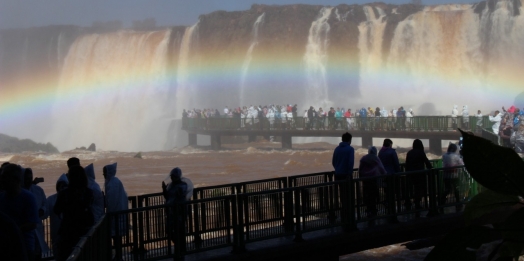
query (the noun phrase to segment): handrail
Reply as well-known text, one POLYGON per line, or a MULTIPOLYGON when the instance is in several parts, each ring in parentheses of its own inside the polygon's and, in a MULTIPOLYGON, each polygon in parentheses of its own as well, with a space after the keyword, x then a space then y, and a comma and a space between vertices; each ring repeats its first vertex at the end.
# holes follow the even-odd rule
POLYGON ((373 222, 378 219, 412 218, 416 213, 427 212, 428 216, 437 215, 447 209, 460 207, 480 189, 465 170, 464 165, 450 168, 435 168, 427 170, 406 172, 376 177, 360 177, 342 181, 333 181, 234 194, 189 201, 174 208, 163 205, 143 207, 110 213, 114 219, 138 219, 132 222, 138 227, 132 227, 116 245, 122 246, 121 252, 129 257, 138 260, 148 260, 173 257, 180 258, 188 254, 224 247, 231 247, 235 250, 242 250, 252 242, 285 236, 294 236, 297 240, 301 239, 303 233, 326 228, 343 226, 348 232, 367 222, 373 222), (184 220, 186 236, 170 238, 166 228, 177 220, 184 220), (373 205, 369 203, 370 191, 376 191, 373 205), (449 184, 459 184, 459 188, 453 190, 449 184), (370 206, 376 206, 375 215, 371 211, 370 206), (170 213, 176 213, 168 220, 170 213), (176 218, 177 213, 185 213, 176 218), (450 169, 455 177, 450 176, 450 169), (135 248, 143 251, 134 251, 135 248), (175 248, 172 253, 173 243, 175 248))
POLYGON ((80 238, 80 239, 67 259, 67 261, 71 261, 84 260, 88 261, 91 260, 111 260, 111 248, 107 246, 111 245, 109 232, 108 227, 107 215, 103 215, 100 219, 84 236, 80 238))
POLYGON ((464 116, 452 117, 448 115, 444 116, 425 116, 403 117, 366 117, 334 118, 320 117, 310 118, 298 116, 294 117, 269 118, 265 117, 260 118, 256 117, 246 118, 222 117, 200 118, 182 118, 182 130, 283 130, 287 129, 300 130, 316 129, 317 130, 340 129, 338 130, 354 129, 364 131, 373 131, 377 130, 386 131, 450 131, 459 128, 475 132, 479 132, 483 126, 492 126, 488 116, 483 116, 478 126, 477 123, 477 116, 462 117, 464 116))

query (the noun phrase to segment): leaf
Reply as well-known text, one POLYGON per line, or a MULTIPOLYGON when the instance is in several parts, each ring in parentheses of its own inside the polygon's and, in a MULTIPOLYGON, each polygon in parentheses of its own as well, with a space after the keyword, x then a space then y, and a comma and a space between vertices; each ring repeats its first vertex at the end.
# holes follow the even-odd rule
POLYGON ((524 246, 524 242, 518 242, 504 241, 499 248, 498 253, 499 257, 517 257, 523 254, 524 246))
POLYGON ((488 140, 463 131, 459 129, 463 137, 463 146, 462 153, 464 162, 467 170, 474 179, 483 186, 496 192, 507 195, 519 195, 524 196, 524 161, 520 158, 516 152, 509 148, 502 147, 494 144, 488 140))
POLYGON ((524 208, 521 208, 508 217, 505 222, 501 224, 500 230, 505 240, 512 242, 524 242, 524 208))
MULTIPOLYGON (((486 190, 473 197, 471 201, 467 203, 463 215, 467 225, 471 224, 472 222, 481 217, 503 207, 507 207, 512 206, 520 202, 517 196, 501 194, 490 190, 486 190)), ((492 222, 486 222, 489 223, 494 223, 492 222)))
POLYGON ((477 249, 484 243, 490 242, 491 238, 490 237, 492 229, 481 226, 469 226, 467 227, 455 230, 447 234, 432 250, 426 257, 424 261, 438 261, 445 260, 449 261, 454 260, 476 260, 476 251, 472 251, 471 249, 477 249))

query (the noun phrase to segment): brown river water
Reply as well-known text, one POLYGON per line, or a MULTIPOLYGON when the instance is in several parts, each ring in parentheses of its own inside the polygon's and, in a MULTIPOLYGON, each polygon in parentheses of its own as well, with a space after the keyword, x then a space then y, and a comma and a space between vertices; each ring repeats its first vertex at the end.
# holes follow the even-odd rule
MULTIPOLYGON (((99 151, 95 152, 76 150, 55 154, 29 152, 16 154, 0 153, 0 162, 9 162, 32 168, 35 177, 44 177, 45 182, 39 184, 44 190, 47 196, 54 194, 56 181, 61 174, 67 172, 66 160, 71 157, 78 157, 84 167, 92 162, 95 167, 96 182, 103 188, 102 167, 113 162, 118 162, 117 176, 123 183, 129 196, 136 195, 161 192, 161 183, 167 176, 170 170, 175 167, 181 167, 184 176, 192 180, 195 187, 199 187, 295 175, 333 170, 331 163, 332 154, 336 145, 324 142, 301 144, 294 144, 294 150, 281 150, 281 142, 262 142, 235 144, 222 144, 223 150, 219 151, 213 151, 208 147, 187 147, 175 149, 171 151, 151 152, 141 152, 142 159, 134 158, 136 153, 109 151, 99 151)), ((341 260, 421 260, 430 250, 409 251, 399 244, 365 251, 351 255, 341 257, 341 260)), ((367 153, 367 149, 355 146, 355 167, 358 167, 358 160, 367 153)), ((408 149, 398 148, 399 159, 403 162, 408 149)), ((428 154, 428 158, 433 159, 441 157, 434 155, 428 154)))

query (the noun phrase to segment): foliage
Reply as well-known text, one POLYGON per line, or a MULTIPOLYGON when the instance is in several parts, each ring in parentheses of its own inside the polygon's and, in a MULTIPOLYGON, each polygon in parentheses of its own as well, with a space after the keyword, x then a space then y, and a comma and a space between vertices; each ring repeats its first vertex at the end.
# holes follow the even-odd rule
POLYGON ((467 204, 463 216, 466 222, 466 227, 450 232, 427 256, 425 260, 429 261, 436 260, 476 260, 476 250, 483 244, 496 241, 501 241, 489 256, 488 260, 511 260, 524 253, 524 206, 519 197, 524 197, 524 162, 513 150, 496 145, 489 141, 462 131, 463 145, 462 153, 465 166, 470 175, 481 185, 488 189, 477 195, 467 204))

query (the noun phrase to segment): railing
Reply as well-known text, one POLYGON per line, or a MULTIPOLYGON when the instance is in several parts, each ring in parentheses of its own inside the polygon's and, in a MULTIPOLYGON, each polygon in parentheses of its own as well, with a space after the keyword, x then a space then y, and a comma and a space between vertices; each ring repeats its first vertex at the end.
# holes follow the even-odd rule
POLYGON ((457 117, 445 116, 416 116, 411 118, 403 117, 374 117, 328 118, 324 117, 310 118, 302 117, 264 118, 231 118, 227 117, 197 118, 182 118, 182 130, 277 130, 296 129, 307 130, 311 129, 320 130, 348 130, 375 131, 379 130, 384 131, 451 131, 459 128, 470 131, 476 132, 480 132, 483 127, 488 128, 494 124, 489 121, 488 116, 482 116, 481 125, 477 125, 477 116, 470 116, 466 118, 461 116, 457 117))
POLYGON ((501 145, 500 141, 500 137, 499 135, 494 133, 490 130, 489 130, 482 128, 481 131, 481 137, 488 140, 497 145, 501 145))
POLYGON ((78 261, 105 260, 111 260, 111 250, 109 246, 111 245, 110 233, 111 229, 110 230, 108 219, 104 215, 98 223, 93 226, 85 236, 81 237, 79 241, 76 245, 72 252, 67 259, 67 261, 78 261))
POLYGON ((376 177, 356 178, 349 181, 335 182, 324 182, 324 178, 329 178, 330 173, 318 173, 310 176, 302 175, 295 178, 290 177, 290 187, 256 191, 194 200, 170 210, 163 205, 144 207, 111 213, 112 219, 124 218, 131 221, 131 228, 124 233, 120 241, 114 242, 115 252, 125 260, 151 260, 174 257, 180 258, 185 255, 217 248, 230 247, 234 250, 241 250, 252 242, 285 236, 292 236, 296 239, 301 239, 303 233, 326 228, 341 226, 350 230, 365 226, 366 222, 399 219, 406 221, 424 213, 429 216, 452 212, 460 211, 462 205, 480 189, 462 166, 453 168, 441 168, 376 177), (309 177, 321 177, 316 184, 304 185, 308 180, 300 180, 309 177))

